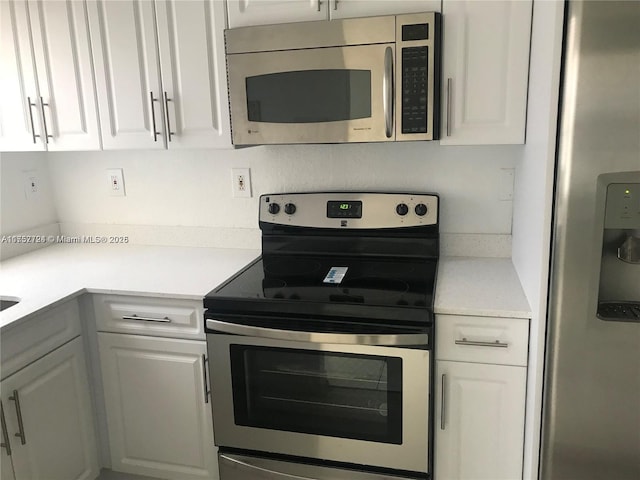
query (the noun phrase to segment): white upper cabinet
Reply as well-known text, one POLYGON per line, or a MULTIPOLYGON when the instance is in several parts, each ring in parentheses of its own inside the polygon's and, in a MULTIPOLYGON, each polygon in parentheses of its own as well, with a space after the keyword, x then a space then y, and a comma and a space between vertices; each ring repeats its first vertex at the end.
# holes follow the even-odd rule
POLYGON ((77 150, 100 150, 100 140, 95 99, 95 92, 86 16, 86 3, 74 1, 28 1, 1 1, 2 45, 0 128, 0 151, 21 151, 44 150, 54 151, 77 150))
POLYGON ((398 14, 422 12, 441 12, 441 0, 331 0, 329 5, 330 9, 329 14, 331 19, 349 18, 358 17, 398 14))
POLYGON ((98 0, 89 2, 89 17, 95 66, 103 146, 104 149, 163 149, 165 138, 162 117, 161 87, 153 3, 149 1, 105 1, 98 0))
POLYGON ((509 144, 524 144, 532 5, 532 0, 495 1, 475 0, 443 0, 443 55, 442 122, 441 145, 509 144))
POLYGON ((223 31, 224 27, 224 6, 221 2, 205 0, 161 1, 126 1, 94 1, 89 3, 89 19, 92 36, 103 143, 103 149, 142 149, 205 148, 230 146, 230 139, 224 61, 223 31))
POLYGON ((436 0, 227 0, 228 18, 229 28, 258 25, 359 17, 420 12, 441 10, 441 0, 436 0))
POLYGON ((227 0, 228 24, 230 28, 257 25, 285 23, 304 21, 323 20, 327 19, 327 0, 227 0))
POLYGON ((38 95, 36 74, 32 59, 32 48, 25 2, 18 2, 0 1, 0 134, 0 151, 40 151, 45 150, 45 144, 39 138, 41 130, 40 117, 37 106, 38 95))
POLYGON ((159 43, 167 137, 169 149, 195 147, 204 148, 227 147, 231 145, 227 92, 223 31, 225 27, 224 4, 219 1, 194 1, 173 0, 156 2, 159 43))

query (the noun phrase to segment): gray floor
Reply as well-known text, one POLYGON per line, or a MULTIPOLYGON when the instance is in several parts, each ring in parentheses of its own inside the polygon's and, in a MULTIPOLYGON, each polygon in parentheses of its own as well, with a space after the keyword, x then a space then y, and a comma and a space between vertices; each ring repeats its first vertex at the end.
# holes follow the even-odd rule
POLYGON ((135 475, 115 472, 111 470, 107 469, 102 469, 99 476, 96 480, 162 480, 152 477, 135 475))

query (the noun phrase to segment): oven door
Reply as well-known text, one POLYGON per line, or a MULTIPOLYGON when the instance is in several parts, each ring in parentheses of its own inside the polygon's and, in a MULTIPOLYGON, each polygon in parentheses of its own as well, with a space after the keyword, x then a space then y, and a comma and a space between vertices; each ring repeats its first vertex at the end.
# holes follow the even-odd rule
POLYGON ((358 335, 285 331, 227 323, 207 318, 207 339, 211 373, 212 404, 216 445, 417 472, 428 472, 429 392, 430 351, 426 349, 426 335, 358 335), (289 337, 293 340, 269 337, 289 337), (407 347, 389 345, 396 343, 407 347))
POLYGON ((395 52, 395 43, 237 54, 227 55, 228 79, 233 141, 235 145, 308 143, 375 142, 394 140, 393 105, 393 67, 395 52))

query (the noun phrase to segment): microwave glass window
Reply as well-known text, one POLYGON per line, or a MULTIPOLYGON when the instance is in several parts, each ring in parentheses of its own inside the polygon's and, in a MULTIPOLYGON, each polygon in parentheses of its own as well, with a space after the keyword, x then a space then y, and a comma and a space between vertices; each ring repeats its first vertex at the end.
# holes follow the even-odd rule
POLYGON ((231 357, 235 424, 268 429, 397 444, 402 443, 402 362, 401 358, 239 345, 231 345, 231 357))
POLYGON ((276 123, 314 123, 351 120, 371 117, 371 71, 365 70, 334 69, 336 70, 309 70, 282 72, 256 76, 246 78, 247 107, 248 121, 276 123))

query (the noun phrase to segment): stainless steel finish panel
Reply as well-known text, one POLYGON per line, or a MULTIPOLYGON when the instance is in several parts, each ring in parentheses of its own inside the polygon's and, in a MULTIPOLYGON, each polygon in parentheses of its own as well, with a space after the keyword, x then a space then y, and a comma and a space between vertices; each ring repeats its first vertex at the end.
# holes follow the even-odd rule
POLYGON ((411 477, 402 477, 326 467, 295 463, 242 455, 228 454, 218 454, 219 463, 220 480, 279 480, 283 479, 314 480, 411 480, 411 477))
POLYGON ((640 2, 616 1, 571 2, 568 6, 567 31, 561 116, 551 281, 550 290, 540 478, 554 480, 574 479, 587 480, 605 479, 632 480, 640 479, 640 327, 638 323, 601 321, 596 316, 605 208, 596 193, 599 175, 606 173, 618 173, 632 183, 639 173, 625 173, 639 170, 640 157, 640 2))
POLYGON ((230 108, 232 123, 232 137, 234 145, 242 145, 284 143, 303 143, 392 141, 386 135, 383 99, 385 70, 385 51, 389 47, 396 51, 394 42, 370 45, 254 53, 227 56, 227 64, 230 108), (247 77, 276 73, 320 69, 343 69, 366 70, 371 72, 371 117, 343 121, 321 122, 298 124, 288 124, 248 121, 246 83, 247 77))
POLYGON ((396 193, 387 194, 377 193, 365 193, 333 192, 331 193, 285 194, 264 195, 260 196, 259 220, 263 222, 286 225, 322 228, 372 229, 393 228, 426 225, 434 225, 438 223, 438 196, 426 194, 396 193), (362 201, 362 218, 343 219, 339 218, 327 218, 326 206, 328 201, 362 201), (268 207, 270 203, 278 203, 281 207, 290 202, 296 206, 295 214, 287 215, 282 208, 277 214, 269 214, 268 207), (402 203, 406 204, 410 210, 403 217, 396 212, 396 206, 402 203), (424 204, 427 208, 427 213, 423 216, 419 216, 414 212, 417 204, 424 204))
POLYGON ((435 71, 435 48, 436 42, 435 13, 423 13, 400 15, 396 16, 396 75, 395 88, 396 92, 395 113, 395 141, 407 140, 411 141, 434 140, 434 117, 435 95, 434 87, 435 71), (427 73, 427 128, 426 133, 402 133, 402 59, 402 48, 411 47, 421 47, 428 46, 427 73), (402 26, 405 25, 429 23, 429 38, 422 40, 402 41, 402 26))
POLYGON ((327 21, 319 21, 244 27, 225 30, 226 55, 261 52, 328 47, 364 45, 380 43, 389 43, 395 41, 396 16, 383 16, 381 17, 357 18, 327 21))
POLYGON ((394 346, 427 345, 429 337, 427 334, 391 334, 387 335, 375 334, 368 335, 364 334, 350 334, 328 333, 298 331, 259 327, 225 322, 213 319, 206 319, 206 327, 217 332, 278 340, 303 342, 315 344, 335 344, 358 345, 383 345, 394 346))
POLYGON ((374 346, 323 344, 275 340, 219 334, 207 334, 207 346, 212 368, 210 374, 212 390, 212 407, 216 445, 321 459, 421 472, 427 472, 430 352, 426 350, 374 346), (265 429, 235 425, 234 418, 231 370, 229 348, 233 344, 327 352, 336 352, 401 358, 403 372, 402 423, 403 441, 401 445, 265 429))

